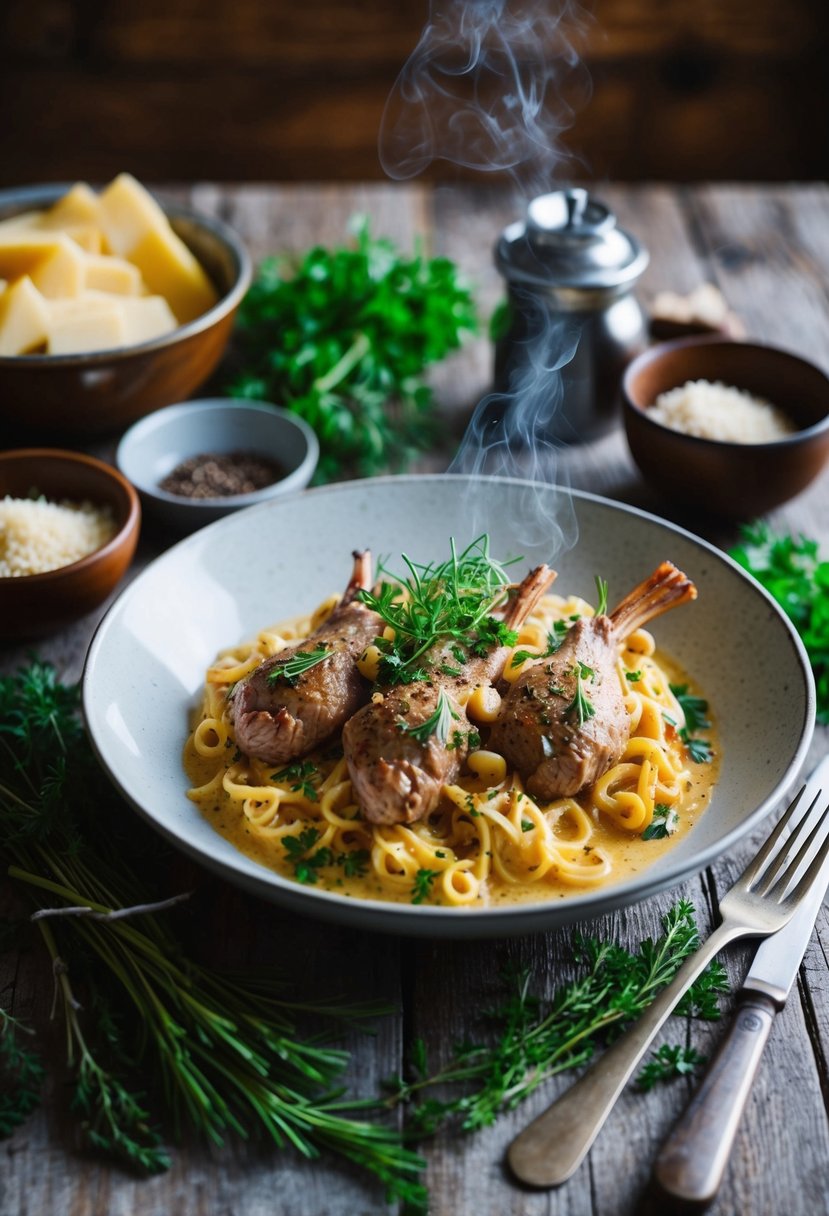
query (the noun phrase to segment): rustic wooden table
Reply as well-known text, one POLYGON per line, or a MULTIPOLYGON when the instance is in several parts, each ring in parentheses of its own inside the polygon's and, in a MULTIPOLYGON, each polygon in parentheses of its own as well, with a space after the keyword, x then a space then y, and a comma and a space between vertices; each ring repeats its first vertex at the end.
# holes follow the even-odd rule
MULTIPOLYGON (((491 999, 500 969, 513 961, 531 965, 540 991, 552 989, 568 955, 569 933, 557 933, 521 940, 458 944, 351 935, 246 898, 204 874, 199 876, 200 935, 208 955, 266 961, 302 960, 302 982, 314 991, 387 999, 402 1011, 381 1021, 375 1038, 354 1039, 352 1078, 361 1092, 372 1095, 381 1079, 400 1070, 413 1037, 424 1036, 435 1058, 466 1037, 479 1010, 491 999)), ((643 237, 653 257, 642 287, 645 297, 664 287, 686 292, 705 280, 717 283, 744 320, 751 336, 803 353, 829 370, 829 193, 825 187, 658 187, 601 189, 622 224, 643 237)), ((381 1191, 357 1172, 330 1159, 309 1165, 291 1153, 233 1144, 218 1152, 188 1145, 177 1151, 169 1174, 141 1181, 75 1151, 63 1083, 50 1080, 44 1105, 2 1148, 1 1216, 197 1216, 347 1216, 385 1211, 381 1191)), ((745 1114, 723 1188, 712 1210, 715 1216, 812 1216, 829 1211, 829 974, 829 917, 823 909, 788 1004, 777 1020, 745 1114)), ((483 312, 488 315, 501 292, 490 251, 497 233, 515 214, 515 205, 502 193, 416 186, 199 187, 174 192, 235 225, 256 258, 273 251, 342 240, 349 215, 370 214, 374 229, 410 247, 415 236, 425 235, 428 247, 457 259, 475 283, 483 312)), ((435 1216, 542 1216, 627 1216, 640 1210, 654 1152, 691 1093, 691 1085, 680 1080, 646 1094, 626 1091, 583 1169, 566 1186, 552 1193, 528 1193, 512 1185, 502 1163, 509 1139, 558 1091, 554 1082, 488 1131, 424 1143, 435 1216)), ((564 461, 573 485, 651 509, 727 547, 736 531, 697 517, 681 516, 647 489, 631 461, 620 429, 607 438, 567 453, 564 461)), ((658 932, 660 916, 679 894, 694 902, 704 932, 715 922, 717 902, 754 848, 751 840, 676 891, 584 927, 625 944, 658 932)), ((442 469, 490 375, 490 351, 480 338, 435 378, 446 412, 445 443, 421 468, 442 469)), ((53 984, 35 947, 0 959, 0 998, 41 1028, 59 1060, 61 1044, 48 1026, 53 984)), ((769 518, 774 528, 806 533, 829 547, 829 469, 808 491, 769 518)), ((98 613, 40 646, 65 680, 77 679, 98 613)), ((135 569, 156 556, 173 538, 147 529, 135 569)), ((725 961, 737 985, 750 957, 749 947, 729 949, 725 961)), ((705 1054, 721 1033, 715 1023, 694 1025, 693 1042, 705 1054)), ((817 728, 809 768, 829 749, 829 729, 817 728)), ((24 659, 23 649, 0 651, 0 666, 8 671, 24 659)))

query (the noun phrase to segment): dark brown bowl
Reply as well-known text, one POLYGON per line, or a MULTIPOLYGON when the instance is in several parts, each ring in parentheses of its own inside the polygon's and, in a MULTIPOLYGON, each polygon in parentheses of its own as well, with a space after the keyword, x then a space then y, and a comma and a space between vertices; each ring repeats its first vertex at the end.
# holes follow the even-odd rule
MULTIPOLYGON (((221 295, 217 304, 200 317, 166 335, 143 344, 106 351, 60 356, 32 355, 0 357, 0 422, 34 431, 70 437, 121 432, 134 421, 160 407, 187 399, 208 378, 220 359, 229 339, 235 314, 251 280, 251 261, 238 235, 220 221, 169 203, 163 206, 173 228, 198 259, 221 295)), ((68 190, 67 184, 0 190, 0 220, 25 211, 47 208, 68 190)))
POLYGON ((645 352, 630 364, 623 379, 623 416, 631 453, 646 480, 667 498, 733 519, 749 519, 764 513, 801 492, 819 474, 829 458, 829 378, 813 364, 788 352, 759 344, 707 338, 692 338, 660 345, 645 352), (792 419, 799 430, 778 440, 757 445, 717 441, 690 436, 670 429, 649 417, 649 408, 660 394, 698 378, 732 386, 774 403, 792 419))
POLYGON ((18 577, 0 577, 0 640, 17 640, 42 636, 58 629, 98 607, 114 589, 127 570, 134 555, 140 528, 140 506, 136 491, 116 469, 92 457, 54 449, 24 449, 0 453, 0 497, 26 498, 35 490, 50 500, 90 501, 95 505, 111 507, 118 529, 112 539, 99 549, 72 564, 45 573, 18 577))

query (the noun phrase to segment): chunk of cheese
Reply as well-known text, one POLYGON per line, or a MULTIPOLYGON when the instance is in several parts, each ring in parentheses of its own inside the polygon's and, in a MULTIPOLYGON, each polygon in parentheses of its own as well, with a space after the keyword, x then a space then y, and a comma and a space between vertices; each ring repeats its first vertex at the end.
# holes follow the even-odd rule
MULTIPOLYGON (((52 315, 49 319, 47 350, 50 354, 61 355, 99 351, 120 347, 127 343, 127 325, 118 301, 113 298, 110 307, 79 308, 73 316, 67 308, 62 315, 52 315)), ((83 305, 84 301, 59 301, 63 305, 77 303, 83 305)))
POLYGON ((139 297, 122 297, 121 304, 127 328, 127 340, 131 345, 150 341, 176 329, 178 322, 169 305, 163 297, 156 295, 139 297))
POLYGON ((194 256, 172 230, 149 232, 130 253, 129 260, 138 267, 150 292, 163 295, 180 323, 184 324, 203 314, 217 302, 217 295, 204 271, 194 256))
POLYGON ((140 295, 143 285, 141 273, 137 267, 124 259, 110 255, 94 254, 86 257, 84 261, 85 281, 84 286, 86 290, 95 290, 133 296, 140 295))
POLYGON ((24 276, 0 293, 0 356, 21 355, 31 351, 44 343, 46 339, 49 320, 46 303, 29 278, 24 276))
POLYGON ((202 314, 217 302, 217 293, 199 262, 173 230, 160 206, 142 186, 128 174, 122 174, 100 195, 101 225, 108 244, 117 255, 126 258, 138 267, 150 292, 164 295, 180 323, 185 323, 202 314))
POLYGON ((42 226, 51 229, 63 229, 79 226, 101 228, 101 212, 100 199, 87 184, 78 182, 48 210, 42 214, 42 226))
POLYGON ((33 283, 44 297, 57 299, 77 296, 86 287, 86 257, 78 245, 66 236, 59 235, 53 250, 33 266, 29 273, 33 283))
POLYGON ((10 280, 30 274, 34 268, 54 254, 69 239, 58 233, 25 229, 17 231, 13 230, 0 233, 0 277, 10 280))
POLYGON ((18 232, 22 230, 39 228, 43 212, 35 211, 29 211, 10 216, 4 219, 0 220, 0 238, 4 234, 18 232))
POLYGON ((98 255, 104 253, 104 242, 100 229, 90 225, 69 225, 62 231, 86 252, 98 255))

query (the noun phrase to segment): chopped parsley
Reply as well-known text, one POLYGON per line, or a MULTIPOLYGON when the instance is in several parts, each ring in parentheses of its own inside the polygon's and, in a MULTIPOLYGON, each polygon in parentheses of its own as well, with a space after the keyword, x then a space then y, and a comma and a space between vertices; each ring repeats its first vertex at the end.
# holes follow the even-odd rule
POLYGON ((526 833, 532 830, 536 826, 531 820, 521 819, 521 828, 523 833, 526 833))
POLYGON ((427 869, 421 868, 415 874, 411 895, 411 902, 414 904, 420 904, 427 900, 431 895, 432 885, 441 872, 427 869))
POLYGON ((329 657, 331 652, 325 644, 321 644, 309 651, 298 651, 283 664, 274 668, 267 676, 267 682, 272 685, 281 679, 293 685, 300 676, 329 657))
POLYGON ((637 671, 625 672, 626 678, 629 682, 634 683, 640 682, 642 678, 642 674, 641 670, 635 670, 637 671))
POLYGON ((318 769, 311 761, 297 762, 271 775, 271 780, 278 782, 291 782, 290 789, 295 792, 300 792, 311 801, 318 802, 318 794, 311 780, 312 776, 317 775, 318 769))
POLYGON ((321 836, 316 828, 308 827, 295 836, 286 834, 282 839, 288 861, 294 866, 294 876, 300 883, 315 884, 318 880, 318 869, 333 864, 335 858, 330 848, 322 847, 309 857, 307 855, 321 836))
POLYGON ((370 861, 370 854, 369 850, 353 850, 340 854, 336 859, 336 863, 341 866, 346 877, 360 877, 364 876, 370 861))
MULTIPOLYGON (((711 728, 711 722, 707 719, 708 702, 702 698, 689 694, 687 684, 680 685, 670 684, 670 689, 682 709, 686 724, 677 733, 686 747, 691 759, 696 763, 709 763, 713 756, 713 749, 709 741, 698 737, 697 732, 711 728)), ((665 717, 673 726, 677 725, 666 713, 665 717)))
POLYGON ((697 1069, 706 1062, 706 1057, 700 1055, 692 1046, 662 1044, 640 1071, 636 1079, 636 1086, 641 1091, 649 1091, 659 1082, 663 1082, 679 1076, 693 1075, 697 1069))
POLYGON ((657 803, 654 808, 654 815, 650 823, 641 834, 642 840, 661 839, 675 833, 680 818, 674 808, 667 804, 657 803))

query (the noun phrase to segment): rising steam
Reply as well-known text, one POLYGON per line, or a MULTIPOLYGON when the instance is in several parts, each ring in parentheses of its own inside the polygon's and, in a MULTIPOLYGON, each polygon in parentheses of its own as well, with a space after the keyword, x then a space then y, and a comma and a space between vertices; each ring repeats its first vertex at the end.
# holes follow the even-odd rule
POLYGON ((581 29, 581 12, 571 0, 564 0, 551 12, 555 0, 431 0, 428 20, 415 49, 400 74, 387 101, 380 129, 379 154, 384 171, 394 179, 408 179, 421 173, 437 158, 474 170, 511 173, 525 197, 548 190, 562 158, 560 135, 573 119, 573 105, 563 96, 578 91, 581 104, 590 85, 572 42, 581 29))
MULTIPOLYGON (((380 161, 390 178, 405 179, 417 176, 438 158, 472 170, 508 174, 517 189, 516 215, 531 197, 552 190, 564 158, 559 136, 572 121, 574 100, 582 103, 589 95, 589 80, 574 49, 573 40, 581 31, 583 14, 573 0, 548 0, 431 0, 428 20, 417 45, 395 83, 384 112, 379 139, 380 161)), ((520 529, 520 539, 547 552, 550 560, 575 545, 579 531, 554 435, 553 419, 562 402, 561 370, 574 358, 579 330, 572 323, 552 318, 543 303, 529 295, 526 304, 534 309, 521 370, 511 378, 508 394, 491 394, 478 404, 449 472, 525 479, 522 484, 498 488, 498 512, 508 513, 520 529), (539 481, 561 487, 551 516, 549 490, 543 498, 537 491, 539 481)), ((484 529, 492 508, 492 489, 476 479, 468 501, 471 535, 484 529)))

